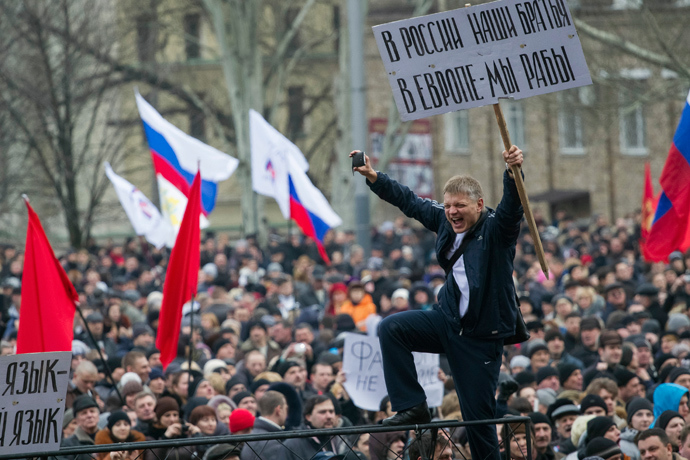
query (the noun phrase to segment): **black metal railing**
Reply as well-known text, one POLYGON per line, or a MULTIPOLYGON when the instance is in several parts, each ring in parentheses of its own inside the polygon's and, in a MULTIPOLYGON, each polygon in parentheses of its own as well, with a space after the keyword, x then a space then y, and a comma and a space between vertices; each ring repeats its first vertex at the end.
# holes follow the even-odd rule
MULTIPOLYGON (((379 425, 368 425, 329 429, 316 429, 278 432, 261 434, 212 436, 113 444, 66 447, 58 450, 16 454, 7 454, 0 448, 0 460, 58 457, 65 460, 91 457, 97 459, 99 454, 117 451, 142 451, 136 459, 150 458, 165 460, 170 457, 177 457, 175 450, 179 450, 192 458, 201 458, 194 448, 200 446, 210 446, 219 444, 240 446, 249 443, 248 449, 252 449, 252 442, 274 440, 281 443, 287 456, 290 449, 283 443, 289 439, 302 438, 316 438, 324 440, 322 447, 328 447, 334 439, 340 440, 341 451, 334 453, 343 455, 352 452, 358 438, 363 434, 368 434, 398 431, 414 432, 414 439, 406 445, 402 453, 396 453, 397 457, 406 460, 409 447, 428 431, 433 439, 431 452, 421 452, 422 460, 432 460, 438 444, 443 446, 450 445, 454 453, 454 457, 469 460, 453 440, 456 436, 456 431, 467 426, 514 424, 525 424, 526 432, 530 433, 531 418, 514 416, 497 419, 470 421, 440 420, 426 424, 391 427, 379 425), (161 450, 167 451, 164 455, 159 454, 161 450)), ((522 458, 532 460, 532 436, 526 436, 526 448, 522 458)), ((504 438, 499 444, 498 449, 504 451, 506 460, 510 459, 510 444, 504 438)), ((278 459, 261 457, 261 453, 254 451, 255 456, 263 460, 276 460, 278 459)), ((292 458, 309 459, 301 457, 292 451, 292 458)), ((231 456, 233 450, 228 450, 227 454, 219 460, 231 456)), ((370 443, 379 442, 370 437, 370 443)))

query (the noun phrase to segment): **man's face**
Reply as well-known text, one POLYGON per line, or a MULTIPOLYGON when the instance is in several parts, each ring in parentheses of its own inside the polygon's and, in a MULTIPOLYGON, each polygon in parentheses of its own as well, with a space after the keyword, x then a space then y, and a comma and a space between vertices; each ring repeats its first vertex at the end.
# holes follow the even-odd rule
POLYGON ((676 378, 676 379, 673 383, 683 386, 689 389, 690 389, 690 374, 683 374, 676 378))
POLYGON ((98 430, 99 410, 95 407, 89 407, 91 408, 84 409, 78 412, 77 416, 75 417, 77 421, 77 425, 81 427, 85 432, 89 433, 93 433, 98 430))
POLYGON ((640 383, 638 377, 634 377, 625 385, 619 387, 619 398, 625 403, 626 403, 635 396, 639 396, 639 387, 640 383))
POLYGON ((581 340, 584 346, 590 349, 595 348, 600 332, 598 329, 594 328, 595 329, 581 330, 581 340))
POLYGON ((387 452, 387 460, 393 460, 400 459, 404 450, 405 444, 403 440, 397 437, 388 447, 387 452))
POLYGON ((532 356, 531 361, 532 367, 536 370, 547 365, 549 360, 549 352, 545 350, 540 350, 535 352, 532 356))
POLYGON ((296 388, 302 388, 305 383, 303 377, 302 379, 302 374, 300 366, 293 366, 288 369, 283 378, 283 380, 291 385, 296 388))
POLYGON ((247 360, 246 367, 249 372, 252 376, 255 376, 262 372, 266 369, 266 359, 262 354, 258 353, 253 353, 247 360))
POLYGON ((638 362, 639 366, 644 368, 648 367, 651 361, 652 355, 650 349, 645 346, 643 347, 639 347, 637 351, 638 362))
POLYGON ((580 328, 581 318, 579 317, 571 317, 566 319, 565 326, 567 333, 574 337, 578 336, 580 332, 580 328))
POLYGON ((546 423, 538 423, 534 425, 535 433, 535 441, 536 447, 539 452, 544 452, 550 444, 552 436, 552 429, 550 425, 546 423))
POLYGON ((599 354, 602 361, 609 365, 615 365, 619 364, 622 356, 622 349, 620 344, 615 344, 613 345, 606 345, 599 349, 599 354))
POLYGON ((306 328, 295 329, 295 342, 309 344, 313 342, 314 338, 314 334, 310 329, 306 328))
POLYGON ((606 410, 599 406, 592 406, 588 408, 587 408, 584 413, 583 415, 606 416, 607 412, 606 410))
POLYGON ((553 355, 560 356, 564 350, 564 341, 559 338, 561 337, 555 337, 550 340, 547 344, 548 350, 549 348, 549 353, 553 355))
POLYGON ((216 354, 216 358, 224 360, 227 359, 234 359, 236 353, 235 346, 230 343, 226 343, 218 349, 216 354))
POLYGON ((539 385, 539 389, 550 388, 557 392, 560 390, 560 384, 559 377, 557 376, 550 376, 543 380, 542 381, 539 385))
MULTIPOLYGON (((336 417, 333 402, 329 400, 315 405, 311 413, 305 416, 306 420, 316 429, 327 428, 334 428, 336 417)), ((298 369, 296 366, 294 369, 298 369)))
POLYGON ((626 300, 625 295, 625 291, 621 288, 615 288, 611 290, 606 294, 606 300, 610 303, 615 306, 621 306, 625 304, 626 300))
POLYGON ((451 225, 455 233, 461 233, 465 232, 477 222, 483 208, 483 199, 475 200, 470 199, 466 194, 462 193, 454 194, 444 193, 444 206, 446 218, 451 225))
POLYGON ((151 370, 148 360, 144 356, 140 356, 142 357, 137 358, 134 363, 131 369, 127 370, 137 374, 142 380, 142 382, 147 382, 149 374, 151 370))
POLYGON ((580 369, 576 369, 568 378, 564 383, 563 388, 569 390, 582 391, 583 383, 583 378, 582 373, 580 369))
POLYGON ((156 403, 155 399, 151 396, 146 396, 138 399, 135 403, 134 409, 138 419, 147 421, 155 418, 155 413, 154 411, 156 403))
POLYGON ((615 402, 613 394, 603 388, 599 391, 599 395, 605 402, 607 406, 607 414, 605 415, 612 416, 615 408, 615 402))
POLYGON ((317 390, 324 391, 327 387, 330 382, 333 381, 333 371, 330 365, 315 364, 312 369, 312 373, 311 377, 312 383, 317 390))
POLYGON ((160 353, 154 353, 150 355, 148 359, 150 368, 151 367, 161 367, 162 369, 162 363, 160 359, 160 353))
POLYGON ((100 337, 102 335, 104 327, 104 323, 102 322, 87 322, 87 326, 88 328, 94 336, 100 337))
POLYGON ((74 375, 74 382, 79 391, 83 393, 87 393, 93 389, 98 380, 98 375, 95 373, 78 373, 74 375))
POLYGON ((134 346, 139 347, 146 349, 150 347, 154 344, 154 337, 150 333, 146 332, 139 335, 133 342, 134 346))
POLYGON ((559 435, 563 438, 570 438, 572 426, 577 416, 573 414, 570 415, 565 415, 556 420, 556 428, 559 435))
POLYGON ((154 379, 149 381, 148 385, 149 387, 153 393, 158 395, 162 394, 165 390, 165 380, 162 378, 156 378, 154 379))
POLYGON ((265 342, 266 336, 266 331, 262 328, 258 326, 251 329, 249 339, 250 337, 251 342, 256 343, 263 343, 264 340, 265 342))
POLYGON ((638 448, 640 452, 640 456, 641 460, 671 460, 673 455, 672 447, 670 443, 666 445, 662 443, 658 436, 650 436, 652 437, 638 441, 638 448))
POLYGON ((291 328, 286 327, 281 323, 277 323, 271 330, 271 336, 273 340, 280 344, 286 344, 292 342, 292 332, 291 328))

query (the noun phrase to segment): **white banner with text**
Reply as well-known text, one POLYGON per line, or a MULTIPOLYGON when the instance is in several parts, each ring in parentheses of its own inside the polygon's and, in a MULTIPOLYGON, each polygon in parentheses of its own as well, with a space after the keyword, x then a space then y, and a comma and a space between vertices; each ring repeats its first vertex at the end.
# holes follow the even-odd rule
MULTIPOLYGON (((355 405, 360 408, 371 411, 379 411, 381 400, 388 394, 383 372, 383 361, 378 337, 371 337, 352 333, 346 335, 344 346, 343 361, 343 370, 346 375, 345 388, 355 405)), ((413 353, 419 382, 425 390, 429 407, 436 407, 441 405, 444 394, 443 382, 438 379, 439 361, 439 354, 413 353)))
POLYGON ((47 451, 59 449, 62 433, 62 423, 65 410, 65 399, 72 353, 66 352, 33 353, 0 357, 0 453, 5 454, 12 454, 47 451))
POLYGON ((499 98, 519 99, 587 85, 592 83, 581 45, 566 0, 503 0, 379 25, 373 30, 402 121, 408 121, 454 111, 497 103, 499 98))

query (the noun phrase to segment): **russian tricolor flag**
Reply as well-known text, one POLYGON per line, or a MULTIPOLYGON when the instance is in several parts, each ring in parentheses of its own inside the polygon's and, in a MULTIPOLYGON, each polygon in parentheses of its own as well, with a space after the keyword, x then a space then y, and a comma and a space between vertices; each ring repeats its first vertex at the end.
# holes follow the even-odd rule
POLYGON ((151 154, 160 192, 161 210, 164 216, 169 219, 176 230, 179 228, 195 174, 200 168, 202 177, 201 190, 202 214, 207 217, 214 208, 217 196, 217 183, 230 178, 239 164, 238 160, 188 135, 162 117, 137 91, 136 102, 143 124, 151 154))
POLYGON ((687 249, 688 243, 687 235, 690 218, 690 94, 689 92, 678 127, 674 136, 664 168, 660 177, 660 182, 662 189, 649 236, 647 242, 646 251, 651 260, 658 261, 667 259, 669 254, 674 251, 687 249))
POLYGON ((323 245, 323 240, 328 230, 342 224, 342 220, 333 210, 320 190, 313 185, 306 173, 309 166, 301 151, 291 142, 273 127, 256 111, 250 109, 250 135, 252 162, 252 178, 253 190, 260 194, 275 198, 285 218, 294 220, 305 235, 315 241, 320 254, 326 263, 331 264, 323 245))

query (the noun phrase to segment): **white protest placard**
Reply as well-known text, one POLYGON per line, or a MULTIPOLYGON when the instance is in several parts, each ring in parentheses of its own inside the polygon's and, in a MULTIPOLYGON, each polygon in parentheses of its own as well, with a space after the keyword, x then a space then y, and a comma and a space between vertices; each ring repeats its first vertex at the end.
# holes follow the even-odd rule
POLYGON ((389 23, 372 27, 402 121, 413 120, 439 114, 497 103, 499 98, 518 99, 588 85, 592 83, 579 39, 566 0, 503 0, 389 23))
MULTIPOLYGON (((383 373, 381 350, 378 338, 355 334, 347 334, 345 338, 343 360, 343 370, 346 375, 345 388, 355 405, 362 409, 373 411, 379 410, 381 400, 388 394, 383 373)), ((443 383, 438 379, 439 359, 438 354, 418 353, 413 354, 419 382, 425 390, 429 407, 441 406, 444 393, 443 383)))
POLYGON ((48 451, 59 449, 62 433, 62 425, 72 352, 33 353, 0 357, 0 453, 5 454, 13 454, 48 451))

